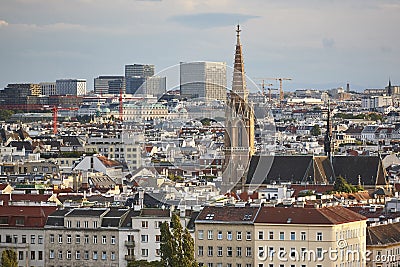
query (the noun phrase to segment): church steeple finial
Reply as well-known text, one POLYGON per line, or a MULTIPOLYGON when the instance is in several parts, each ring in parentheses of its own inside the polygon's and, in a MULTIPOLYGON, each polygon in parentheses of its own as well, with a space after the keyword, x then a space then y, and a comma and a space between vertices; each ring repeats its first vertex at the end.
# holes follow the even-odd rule
POLYGON ((238 23, 237 27, 237 31, 236 29, 237 35, 236 34, 237 38, 238 44, 239 42, 240 35, 241 29, 240 31, 240 26, 238 23))
POLYGON ((248 92, 247 92, 245 75, 243 57, 242 50, 242 46, 240 40, 240 33, 241 31, 240 26, 238 23, 236 31, 237 41, 236 45, 234 63, 233 76, 232 91, 237 94, 246 101, 247 101, 248 92))

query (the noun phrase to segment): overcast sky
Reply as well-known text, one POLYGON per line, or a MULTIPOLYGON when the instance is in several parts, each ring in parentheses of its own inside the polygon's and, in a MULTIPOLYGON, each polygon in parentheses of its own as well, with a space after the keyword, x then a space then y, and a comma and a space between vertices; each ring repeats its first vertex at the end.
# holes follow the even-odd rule
MULTIPOLYGON (((393 84, 400 84, 400 35, 398 29, 400 22, 400 1, 395 0, 202 0, 34 0, 0 0, 0 89, 10 83, 52 81, 61 78, 77 78, 88 79, 88 89, 93 89, 93 78, 102 75, 123 75, 125 64, 142 63, 156 65, 157 72, 183 61, 225 61, 230 67, 233 63, 235 39, 235 25, 240 22, 242 29, 241 37, 247 74, 250 78, 289 77, 294 79, 284 84, 287 89, 306 88, 326 89, 345 85, 348 81, 354 89, 386 87, 390 76, 393 84)), ((167 85, 174 86, 175 81, 172 77, 167 85)))

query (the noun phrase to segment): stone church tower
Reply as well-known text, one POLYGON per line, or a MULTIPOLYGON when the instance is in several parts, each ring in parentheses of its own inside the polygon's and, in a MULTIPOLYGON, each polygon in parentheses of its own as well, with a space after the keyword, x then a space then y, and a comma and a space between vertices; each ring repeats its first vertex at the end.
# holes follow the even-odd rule
POLYGON ((223 168, 222 185, 222 193, 244 189, 246 171, 250 161, 251 157, 255 152, 254 139, 254 113, 253 106, 248 103, 248 91, 246 85, 246 79, 245 75, 242 51, 242 46, 240 42, 240 26, 237 24, 237 39, 234 64, 232 88, 229 94, 225 111, 225 137, 224 144, 225 160, 223 168))

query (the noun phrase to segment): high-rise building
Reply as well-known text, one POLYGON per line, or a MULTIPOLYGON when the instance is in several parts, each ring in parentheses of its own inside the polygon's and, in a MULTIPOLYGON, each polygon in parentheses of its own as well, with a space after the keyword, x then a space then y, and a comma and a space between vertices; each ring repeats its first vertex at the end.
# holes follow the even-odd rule
POLYGON ((226 101, 226 62, 180 62, 180 90, 181 96, 189 98, 204 98, 208 100, 214 100, 214 99, 226 101))
POLYGON ((37 108, 32 105, 43 105, 48 103, 48 98, 41 97, 41 89, 39 84, 26 83, 28 84, 8 84, 6 88, 0 91, 0 106, 7 106, 11 109, 32 109, 37 108), (30 108, 27 107, 30 106, 30 108))
POLYGON ((100 76, 94 79, 94 92, 97 94, 119 94, 122 90, 122 94, 126 92, 125 85, 125 77, 123 76, 100 76))
POLYGON ((166 77, 154 76, 155 70, 154 65, 135 64, 131 65, 125 65, 126 93, 131 94, 146 94, 155 96, 160 97, 166 92, 166 77))
POLYGON ((252 155, 255 153, 254 111, 252 106, 248 102, 248 97, 249 93, 246 84, 246 80, 242 52, 242 46, 240 42, 240 28, 237 24, 237 40, 235 54, 233 76, 232 89, 229 94, 226 107, 225 116, 225 126, 224 145, 225 159, 223 168, 222 183, 222 189, 224 193, 235 188, 240 189, 244 188, 245 181, 244 177, 252 155))
POLYGON ((58 79, 60 80, 56 80, 56 87, 57 95, 85 95, 86 93, 86 80, 82 79, 58 79))
POLYGON ((41 91, 41 94, 44 95, 48 96, 52 95, 56 95, 57 94, 56 87, 56 83, 54 82, 41 82, 43 83, 39 83, 41 91))
POLYGON ((155 72, 155 67, 154 65, 142 64, 134 64, 132 65, 125 65, 125 77, 147 77, 154 76, 155 72))

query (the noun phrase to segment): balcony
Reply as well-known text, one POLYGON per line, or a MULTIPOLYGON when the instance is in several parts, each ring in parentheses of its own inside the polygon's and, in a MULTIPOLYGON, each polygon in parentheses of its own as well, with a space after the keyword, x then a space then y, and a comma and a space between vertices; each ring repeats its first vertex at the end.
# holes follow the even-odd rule
POLYGON ((125 241, 125 246, 128 247, 135 247, 135 245, 134 241, 125 241))
POLYGON ((135 256, 133 255, 125 255, 125 260, 128 261, 134 261, 135 260, 135 256))

